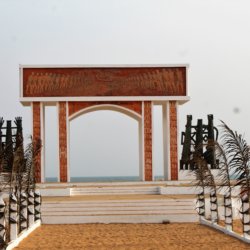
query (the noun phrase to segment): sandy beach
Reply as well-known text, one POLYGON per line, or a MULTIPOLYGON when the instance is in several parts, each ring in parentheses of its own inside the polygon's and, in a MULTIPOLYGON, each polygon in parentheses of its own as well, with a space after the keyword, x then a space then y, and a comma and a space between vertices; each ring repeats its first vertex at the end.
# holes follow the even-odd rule
POLYGON ((69 250, 88 249, 94 250, 115 249, 121 249, 136 250, 145 249, 149 250, 168 249, 193 249, 249 249, 249 245, 245 244, 238 240, 204 226, 194 223, 178 223, 173 224, 92 224, 70 225, 43 225, 32 233, 29 237, 22 241, 20 245, 14 249, 25 250, 39 250, 44 249, 48 250, 57 249, 69 250))

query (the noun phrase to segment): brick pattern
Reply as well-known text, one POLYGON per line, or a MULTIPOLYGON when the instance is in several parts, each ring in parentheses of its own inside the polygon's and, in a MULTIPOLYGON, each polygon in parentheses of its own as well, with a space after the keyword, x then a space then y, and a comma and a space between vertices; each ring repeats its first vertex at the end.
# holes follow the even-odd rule
POLYGON ((133 111, 141 115, 142 113, 142 103, 139 101, 134 101, 130 102, 70 102, 68 103, 69 107, 69 116, 70 116, 79 111, 86 108, 97 105, 107 104, 111 104, 121 106, 128 109, 133 111))
POLYGON ((145 101, 144 104, 144 167, 145 181, 152 181, 152 102, 150 101, 145 101))
POLYGON ((140 67, 118 68, 33 68, 29 68, 25 67, 23 70, 23 83, 24 97, 66 97, 87 96, 91 97, 106 96, 186 96, 186 67, 140 67))
POLYGON ((170 155, 171 173, 171 180, 178 180, 178 161, 177 142, 177 114, 176 101, 170 101, 169 104, 169 110, 170 128, 170 155))
MULTIPOLYGON (((32 109, 33 115, 33 138, 34 142, 38 140, 41 140, 41 125, 40 102, 33 102, 33 111, 32 109)), ((36 182, 41 182, 41 152, 40 152, 36 155, 35 160, 35 176, 36 182)))
POLYGON ((67 109, 66 102, 59 102, 59 111, 58 109, 59 117, 59 154, 60 174, 60 182, 67 182, 67 138, 67 114, 66 107, 67 109))

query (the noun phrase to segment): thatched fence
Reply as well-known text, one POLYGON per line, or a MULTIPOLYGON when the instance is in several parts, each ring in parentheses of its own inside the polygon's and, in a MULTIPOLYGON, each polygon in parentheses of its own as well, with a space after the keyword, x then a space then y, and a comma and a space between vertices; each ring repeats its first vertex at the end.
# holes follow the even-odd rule
POLYGON ((215 228, 242 240, 246 242, 250 243, 250 148, 243 136, 233 131, 222 121, 220 142, 214 141, 208 141, 205 146, 203 144, 196 147, 193 160, 194 162, 194 167, 191 172, 195 177, 195 185, 198 189, 197 202, 197 209, 201 223, 215 228), (214 175, 209 163, 205 159, 204 155, 199 153, 200 152, 199 147, 213 147, 216 156, 217 174, 214 175), (236 213, 238 214, 242 224, 242 235, 240 235, 234 231, 234 221, 236 213), (222 201, 219 210, 218 200, 222 201), (238 205, 234 207, 233 203, 238 205))
POLYGON ((22 124, 22 119, 18 117, 14 120, 15 125, 12 127, 12 121, 8 121, 4 127, 4 120, 0 117, 0 249, 10 249, 10 245, 13 246, 33 228, 41 222, 41 214, 40 210, 41 202, 41 198, 40 194, 36 188, 35 172, 36 164, 36 157, 40 151, 41 145, 40 141, 34 141, 30 137, 30 141, 24 149, 23 143, 22 124))

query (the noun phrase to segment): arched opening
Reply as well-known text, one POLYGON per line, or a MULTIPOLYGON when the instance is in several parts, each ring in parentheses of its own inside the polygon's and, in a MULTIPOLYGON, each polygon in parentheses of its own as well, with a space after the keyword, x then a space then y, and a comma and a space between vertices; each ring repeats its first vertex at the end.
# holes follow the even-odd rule
POLYGON ((112 105, 101 105, 85 109, 70 117, 70 162, 69 173, 71 182, 104 181, 135 181, 140 180, 141 173, 140 146, 140 132, 141 120, 140 115, 128 110, 112 105))

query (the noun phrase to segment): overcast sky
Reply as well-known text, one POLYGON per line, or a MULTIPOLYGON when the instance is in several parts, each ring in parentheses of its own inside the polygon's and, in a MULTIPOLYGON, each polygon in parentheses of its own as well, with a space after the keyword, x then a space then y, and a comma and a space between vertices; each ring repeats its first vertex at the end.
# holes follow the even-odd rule
MULTIPOLYGON (((193 114, 194 121, 198 118, 206 118, 206 114, 214 114, 216 125, 221 119, 240 132, 250 141, 250 32, 250 0, 104 0, 42 0, 38 1, 28 0, 0 0, 0 115, 7 119, 12 119, 16 116, 22 116, 24 121, 24 129, 25 135, 30 134, 31 124, 30 108, 22 106, 19 102, 19 64, 165 64, 188 63, 188 90, 191 101, 179 108, 180 130, 184 129, 186 114, 193 114)), ((138 154, 134 153, 137 148, 137 126, 136 122, 117 113, 99 111, 79 118, 71 123, 72 138, 72 148, 77 148, 71 156, 73 175, 111 175, 113 170, 114 175, 131 175, 138 174, 138 154), (99 127, 103 123, 104 131, 99 127), (110 136, 117 139, 109 140, 110 136), (87 168, 83 166, 92 166, 87 168)), ((51 138, 56 138, 54 120, 56 111, 51 108, 47 113, 50 130, 48 134, 51 138)), ((56 164, 54 149, 56 144, 49 141, 46 151, 51 165, 56 164)), ((156 147, 156 173, 161 173, 161 150, 156 147)), ((47 176, 57 175, 55 166, 46 171, 47 176)), ((156 129, 160 131, 160 124, 157 125, 157 117, 160 121, 160 112, 156 109, 156 129)), ((160 146, 160 132, 156 130, 157 142, 160 146)))

